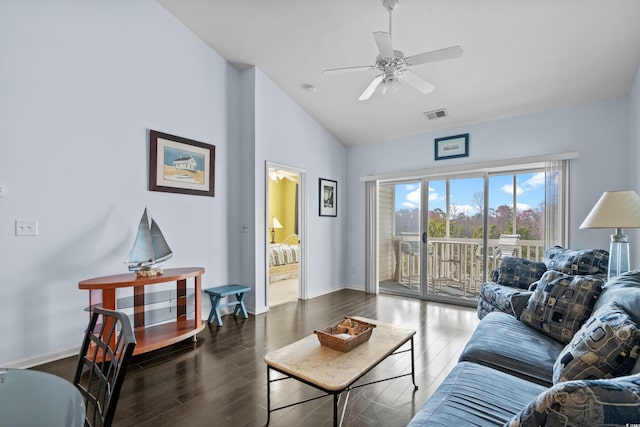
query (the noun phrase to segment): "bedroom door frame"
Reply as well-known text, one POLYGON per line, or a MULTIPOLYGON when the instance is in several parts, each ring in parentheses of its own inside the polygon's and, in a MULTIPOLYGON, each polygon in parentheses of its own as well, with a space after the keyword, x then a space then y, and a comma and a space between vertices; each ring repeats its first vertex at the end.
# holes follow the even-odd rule
MULTIPOLYGON (((298 292, 298 299, 308 299, 307 295, 306 278, 306 211, 306 170, 294 166, 268 161, 266 161, 265 174, 265 208, 264 219, 266 230, 270 230, 269 205, 269 169, 276 169, 287 172, 298 174, 298 234, 300 245, 299 261, 298 292)), ((265 233, 265 239, 264 243, 265 247, 265 290, 266 300, 265 305, 269 310, 269 266, 267 258, 269 249, 270 240, 269 233, 265 233)))

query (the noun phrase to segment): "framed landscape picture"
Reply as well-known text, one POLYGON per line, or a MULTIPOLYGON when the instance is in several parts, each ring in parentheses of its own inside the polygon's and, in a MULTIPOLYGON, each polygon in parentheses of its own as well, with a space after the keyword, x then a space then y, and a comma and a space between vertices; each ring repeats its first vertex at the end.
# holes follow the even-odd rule
POLYGON ((189 139, 152 130, 150 130, 150 154, 149 177, 149 190, 165 192, 207 196, 214 197, 215 157, 215 146, 189 139))
POLYGON ((435 160, 439 160, 463 157, 469 157, 469 134, 458 135, 440 138, 435 139, 435 160))
POLYGON ((337 217, 337 183, 336 181, 320 178, 319 181, 319 215, 324 216, 337 217))

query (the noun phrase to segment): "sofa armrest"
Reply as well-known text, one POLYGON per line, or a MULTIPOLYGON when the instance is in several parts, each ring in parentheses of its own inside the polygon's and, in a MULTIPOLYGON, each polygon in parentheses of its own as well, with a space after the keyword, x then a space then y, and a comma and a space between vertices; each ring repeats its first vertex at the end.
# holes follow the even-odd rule
POLYGON ((478 302, 478 316, 481 320, 487 314, 492 311, 499 311, 510 314, 519 319, 528 302, 529 298, 533 293, 523 289, 502 285, 491 282, 487 282, 482 285, 478 302))

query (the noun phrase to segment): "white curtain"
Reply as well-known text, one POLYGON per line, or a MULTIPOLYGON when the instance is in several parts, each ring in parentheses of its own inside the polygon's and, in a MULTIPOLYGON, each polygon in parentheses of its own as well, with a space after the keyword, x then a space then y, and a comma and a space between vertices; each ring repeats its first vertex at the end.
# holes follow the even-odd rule
POLYGON ((568 239, 568 229, 567 229, 568 217, 569 160, 555 160, 545 162, 545 176, 546 180, 545 187, 545 246, 546 248, 556 245, 566 247, 568 239))
POLYGON ((378 181, 367 181, 365 184, 365 244, 366 251, 365 256, 365 292, 376 294, 378 293, 378 245, 377 238, 378 234, 377 230, 378 226, 378 181))

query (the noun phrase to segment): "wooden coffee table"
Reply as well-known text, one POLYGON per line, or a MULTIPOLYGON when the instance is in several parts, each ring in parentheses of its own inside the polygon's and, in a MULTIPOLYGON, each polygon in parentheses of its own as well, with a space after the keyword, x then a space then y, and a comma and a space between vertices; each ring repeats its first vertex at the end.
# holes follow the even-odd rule
POLYGON ((334 426, 341 425, 344 418, 350 390, 371 384, 411 375, 414 387, 418 389, 415 380, 414 349, 413 337, 416 331, 368 318, 356 317, 354 318, 376 325, 369 340, 346 353, 321 346, 315 334, 310 335, 287 346, 269 353, 264 358, 267 365, 267 405, 268 415, 267 424, 269 424, 271 412, 279 410, 327 396, 333 395, 333 410, 334 426), (271 409, 270 383, 286 379, 295 379, 324 392, 326 394, 271 409), (353 385, 357 381, 390 355, 411 352, 411 372, 363 384, 353 385), (340 396, 345 391, 347 392, 340 422, 338 422, 338 407, 340 396), (271 379, 271 370, 281 373, 285 376, 271 379), (410 341, 410 349, 398 351, 402 346, 410 341))

